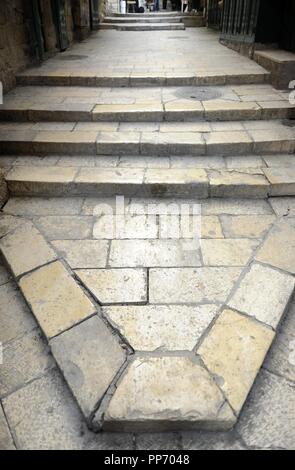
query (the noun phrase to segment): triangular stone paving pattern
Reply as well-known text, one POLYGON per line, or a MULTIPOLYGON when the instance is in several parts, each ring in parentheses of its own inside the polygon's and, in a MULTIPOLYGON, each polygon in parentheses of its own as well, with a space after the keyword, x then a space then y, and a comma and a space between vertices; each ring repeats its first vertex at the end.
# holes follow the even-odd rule
MULTIPOLYGON (((295 219, 277 217, 266 201, 228 200, 200 201, 202 210, 200 255, 188 256, 181 239, 160 239, 161 231, 150 229, 154 222, 159 230, 164 205, 153 206, 154 214, 150 214, 149 229, 151 238, 139 239, 136 224, 130 225, 131 212, 141 201, 148 208, 149 199, 126 200, 126 233, 114 241, 106 231, 105 224, 97 225, 100 219, 97 212, 100 203, 115 205, 114 199, 10 199, 0 220, 1 237, 0 248, 18 282, 24 296, 49 342, 53 354, 90 427, 94 429, 133 431, 192 429, 230 429, 235 423, 275 335, 276 330, 293 293, 294 283, 295 219), (100 256, 88 247, 89 242, 100 256)), ((141 213, 133 216, 141 225, 145 216, 141 213)))

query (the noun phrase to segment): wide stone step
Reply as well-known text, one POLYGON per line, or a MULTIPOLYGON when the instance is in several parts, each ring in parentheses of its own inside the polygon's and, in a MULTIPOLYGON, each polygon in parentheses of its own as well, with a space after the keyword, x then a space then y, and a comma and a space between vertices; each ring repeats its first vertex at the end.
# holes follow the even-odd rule
POLYGON ((154 31, 177 30, 184 30, 185 28, 184 23, 175 23, 171 22, 171 23, 166 22, 160 23, 151 23, 153 22, 147 23, 110 23, 104 22, 99 25, 99 29, 115 29, 121 31, 154 31))
POLYGON ((289 102, 288 93, 275 89, 268 85, 234 85, 202 87, 195 86, 169 87, 156 87, 152 89, 145 86, 147 78, 137 76, 138 87, 127 87, 123 89, 118 87, 106 88, 90 87, 86 89, 82 87, 18 87, 4 97, 4 104, 0 106, 0 120, 5 121, 93 121, 121 121, 146 122, 207 120, 212 121, 272 119, 291 118, 295 116, 295 107, 289 102))
POLYGON ((159 17, 155 16, 151 17, 145 16, 137 16, 136 14, 136 17, 126 16, 128 17, 108 16, 104 17, 104 23, 122 23, 120 24, 129 23, 180 23, 182 20, 181 16, 171 15, 162 17, 162 16, 159 17))
MULTIPOLYGON (((238 130, 234 130, 234 121, 229 127, 219 128, 218 123, 212 123, 210 127, 202 129, 202 126, 206 126, 210 123, 162 123, 159 128, 150 127, 133 131, 128 129, 136 129, 136 124, 132 123, 130 128, 104 131, 113 123, 93 123, 94 127, 85 130, 81 125, 75 127, 73 131, 65 130, 56 123, 54 130, 35 130, 33 126, 29 129, 13 124, 0 128, 0 153, 5 154, 36 155, 64 154, 69 155, 157 155, 161 156, 180 155, 205 156, 224 155, 255 155, 279 153, 293 153, 295 149, 295 132, 293 127, 289 127, 277 122, 272 126, 264 121, 262 127, 255 125, 257 121, 249 121, 244 128, 239 123, 238 130), (197 126, 198 131, 193 129, 193 125, 197 126)), ((156 124, 150 123, 151 126, 156 124)))
POLYGON ((57 70, 49 73, 38 68, 19 73, 16 77, 17 84, 23 86, 60 86, 65 87, 69 86, 90 87, 134 87, 143 86, 147 87, 172 86, 210 86, 237 85, 254 85, 265 84, 270 82, 270 73, 266 71, 261 72, 250 72, 233 71, 226 73, 221 71, 209 73, 205 71, 203 72, 186 71, 164 72, 145 72, 131 71, 130 73, 118 72, 117 73, 107 72, 102 73, 86 71, 80 72, 76 70, 72 72, 61 72, 57 70))
POLYGON ((196 197, 200 198, 219 197, 266 198, 270 196, 295 196, 295 171, 294 166, 289 168, 283 167, 262 168, 218 169, 187 168, 114 168, 65 167, 55 166, 16 166, 11 169, 6 176, 9 191, 12 196, 61 196, 65 195, 82 196, 111 196, 115 195, 153 197, 196 197))

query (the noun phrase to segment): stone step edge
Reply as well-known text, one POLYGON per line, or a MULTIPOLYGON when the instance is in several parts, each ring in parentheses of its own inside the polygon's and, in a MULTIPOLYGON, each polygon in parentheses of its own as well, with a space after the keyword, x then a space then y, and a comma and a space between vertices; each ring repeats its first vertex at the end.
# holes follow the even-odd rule
MULTIPOLYGON (((51 132, 41 131, 39 135, 28 131, 17 134, 17 132, 6 131, 4 137, 0 137, 0 154, 33 155, 43 156, 50 155, 83 155, 154 156, 180 156, 184 155, 191 156, 214 156, 218 155, 227 156, 271 154, 291 154, 295 152, 295 138, 285 137, 275 140, 265 140, 255 141, 245 131, 240 142, 240 136, 235 140, 223 142, 221 134, 220 140, 210 142, 211 133, 207 136, 202 135, 192 140, 192 136, 186 141, 181 139, 181 132, 177 141, 177 132, 175 140, 157 141, 157 135, 149 136, 150 140, 145 136, 133 136, 118 132, 111 133, 95 132, 63 132, 51 132), (124 134, 124 139, 115 141, 115 138, 122 138, 124 134), (55 133, 58 139, 54 140, 55 133)), ((168 139, 169 134, 163 135, 168 139)))
POLYGON ((5 121, 36 122, 40 121, 57 122, 70 122, 74 121, 93 122, 103 121, 110 122, 169 122, 222 121, 261 120, 293 119, 295 116, 295 107, 269 108, 265 108, 258 104, 251 102, 248 108, 231 108, 223 109, 221 104, 220 109, 208 110, 191 110, 187 109, 179 110, 166 110, 164 106, 161 110, 154 110, 144 109, 137 111, 99 111, 99 105, 93 105, 92 111, 77 110, 70 110, 66 107, 59 109, 42 108, 38 109, 32 109, 0 108, 0 122, 5 121))
POLYGON ((204 74, 190 73, 191 72, 180 74, 176 73, 172 74, 167 72, 160 74, 156 73, 152 76, 147 77, 144 73, 141 75, 123 74, 104 76, 97 74, 93 74, 89 72, 89 76, 76 74, 62 75, 55 74, 47 75, 37 74, 35 70, 33 75, 29 75, 30 71, 27 71, 16 75, 16 79, 17 85, 26 86, 32 86, 36 85, 41 86, 65 86, 104 87, 116 87, 161 86, 209 86, 265 84, 269 84, 271 80, 271 72, 248 74, 239 73, 230 75, 217 73, 208 75, 204 74))
POLYGON ((100 30, 109 29, 113 29, 123 31, 154 31, 177 30, 185 30, 185 25, 181 22, 179 23, 122 23, 100 23, 99 28, 100 30))
MULTIPOLYGON (((228 408, 227 419, 218 415, 214 416, 210 411, 208 416, 196 422, 189 421, 184 419, 174 422, 168 427, 172 430, 179 430, 192 429, 201 429, 204 425, 206 429, 223 430, 229 430, 234 426, 241 410, 265 358, 269 348, 275 336, 276 328, 268 324, 257 321, 251 312, 241 312, 236 309, 232 310, 230 306, 235 292, 247 274, 256 266, 265 266, 258 263, 254 253, 228 297, 220 310, 218 318, 227 310, 231 310, 235 316, 240 319, 245 318, 269 334, 271 340, 261 350, 261 346, 257 345, 255 347, 260 349, 260 359, 256 369, 252 373, 243 395, 233 404, 231 398, 214 379, 214 371, 206 362, 206 357, 202 352, 209 336, 214 330, 217 320, 211 324, 196 347, 194 352, 200 359, 212 381, 212 386, 217 387, 223 398, 228 408)), ((5 234, 0 241, 0 250, 13 273, 14 277, 20 288, 27 303, 30 307, 33 315, 41 327, 38 315, 31 303, 31 299, 27 297, 26 290, 23 286, 22 280, 47 267, 61 261, 51 246, 34 226, 32 222, 15 216, 10 222, 13 226, 7 228, 5 234), (20 270, 16 263, 16 269, 13 254, 7 247, 14 246, 17 253, 29 248, 22 231, 26 223, 34 232, 34 236, 38 238, 38 243, 47 254, 52 252, 52 258, 45 263, 41 256, 37 261, 35 252, 33 269, 24 268, 20 270), (17 241, 15 247, 15 234, 17 241)), ((62 349, 62 357, 59 352, 55 353, 54 338, 47 335, 47 331, 43 327, 43 332, 47 340, 52 353, 58 364, 68 386, 76 400, 89 427, 96 431, 103 429, 121 430, 125 431, 138 430, 138 423, 131 423, 124 426, 124 418, 117 423, 108 418, 108 411, 112 398, 116 396, 116 387, 112 387, 115 383, 110 383, 108 390, 114 393, 108 397, 104 411, 99 409, 100 405, 105 406, 104 398, 108 393, 103 396, 89 412, 79 392, 79 385, 70 379, 71 369, 68 365, 68 355, 72 351, 67 352, 62 349), (106 417, 105 421, 101 420, 102 416, 106 417)), ((63 340, 63 335, 93 319, 97 314, 97 307, 90 297, 90 293, 87 290, 88 298, 95 309, 94 313, 77 325, 72 325, 68 328, 60 331, 55 338, 63 340)), ((281 322, 294 290, 294 275, 291 282, 290 272, 285 274, 290 287, 288 292, 289 296, 281 309, 279 321, 281 322)), ((62 266, 78 290, 86 296, 86 292, 78 283, 70 267, 62 259, 62 266)), ((148 423, 148 430, 160 430, 162 423, 162 419, 148 423)), ((120 386, 120 379, 127 369, 128 363, 125 368, 118 371, 115 377, 117 386, 120 386)), ((269 263, 265 267, 273 273, 277 273, 276 268, 269 263)), ((276 224, 272 225, 262 244, 266 243, 271 232, 276 224)), ((108 327, 112 334, 117 334, 108 322, 108 327)), ((143 430, 147 430, 145 423, 143 430)), ((41 300, 46 302, 46 298, 41 300)), ((163 424, 165 429, 167 424, 163 424)))
POLYGON ((271 197, 295 196, 295 170, 291 168, 279 168, 275 167, 249 170, 245 169, 216 170, 206 169, 165 169, 119 168, 55 167, 18 166, 13 168, 6 174, 6 182, 11 196, 108 196, 123 195, 127 197, 137 196, 148 197, 178 197, 182 198, 195 197, 204 199, 211 198, 234 198, 265 199, 271 197))
POLYGON ((182 21, 182 17, 176 15, 172 16, 172 15, 168 17, 147 17, 149 16, 143 17, 125 17, 109 16, 105 16, 103 20, 103 22, 110 23, 131 23, 129 24, 137 23, 139 24, 143 22, 150 23, 161 23, 163 22, 172 23, 174 22, 179 23, 182 21))

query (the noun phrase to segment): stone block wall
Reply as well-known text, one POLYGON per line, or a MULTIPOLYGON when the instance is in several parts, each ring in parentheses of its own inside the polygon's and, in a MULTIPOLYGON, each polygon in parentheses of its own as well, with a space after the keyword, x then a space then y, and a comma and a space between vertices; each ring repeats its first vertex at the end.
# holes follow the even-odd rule
POLYGON ((25 11, 25 5, 23 0, 1 0, 0 17, 0 79, 3 84, 4 91, 6 91, 15 85, 15 73, 19 70, 29 65, 32 60, 29 36, 25 11))

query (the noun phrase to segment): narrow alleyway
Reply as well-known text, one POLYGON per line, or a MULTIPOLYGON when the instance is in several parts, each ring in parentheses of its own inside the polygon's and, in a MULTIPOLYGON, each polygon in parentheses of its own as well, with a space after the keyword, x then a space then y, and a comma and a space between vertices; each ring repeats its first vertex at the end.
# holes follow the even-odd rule
POLYGON ((0 447, 27 449, 248 449, 295 448, 294 392, 295 374, 294 348, 295 200, 295 148, 294 105, 290 104, 288 91, 273 89, 268 72, 251 60, 219 44, 217 34, 202 27, 168 31, 133 31, 101 30, 79 44, 18 76, 18 87, 7 94, 0 109, 0 166, 4 168, 10 196, 0 216, 0 298, 5 311, 0 317, 0 327, 4 361, 0 371, 0 447))

